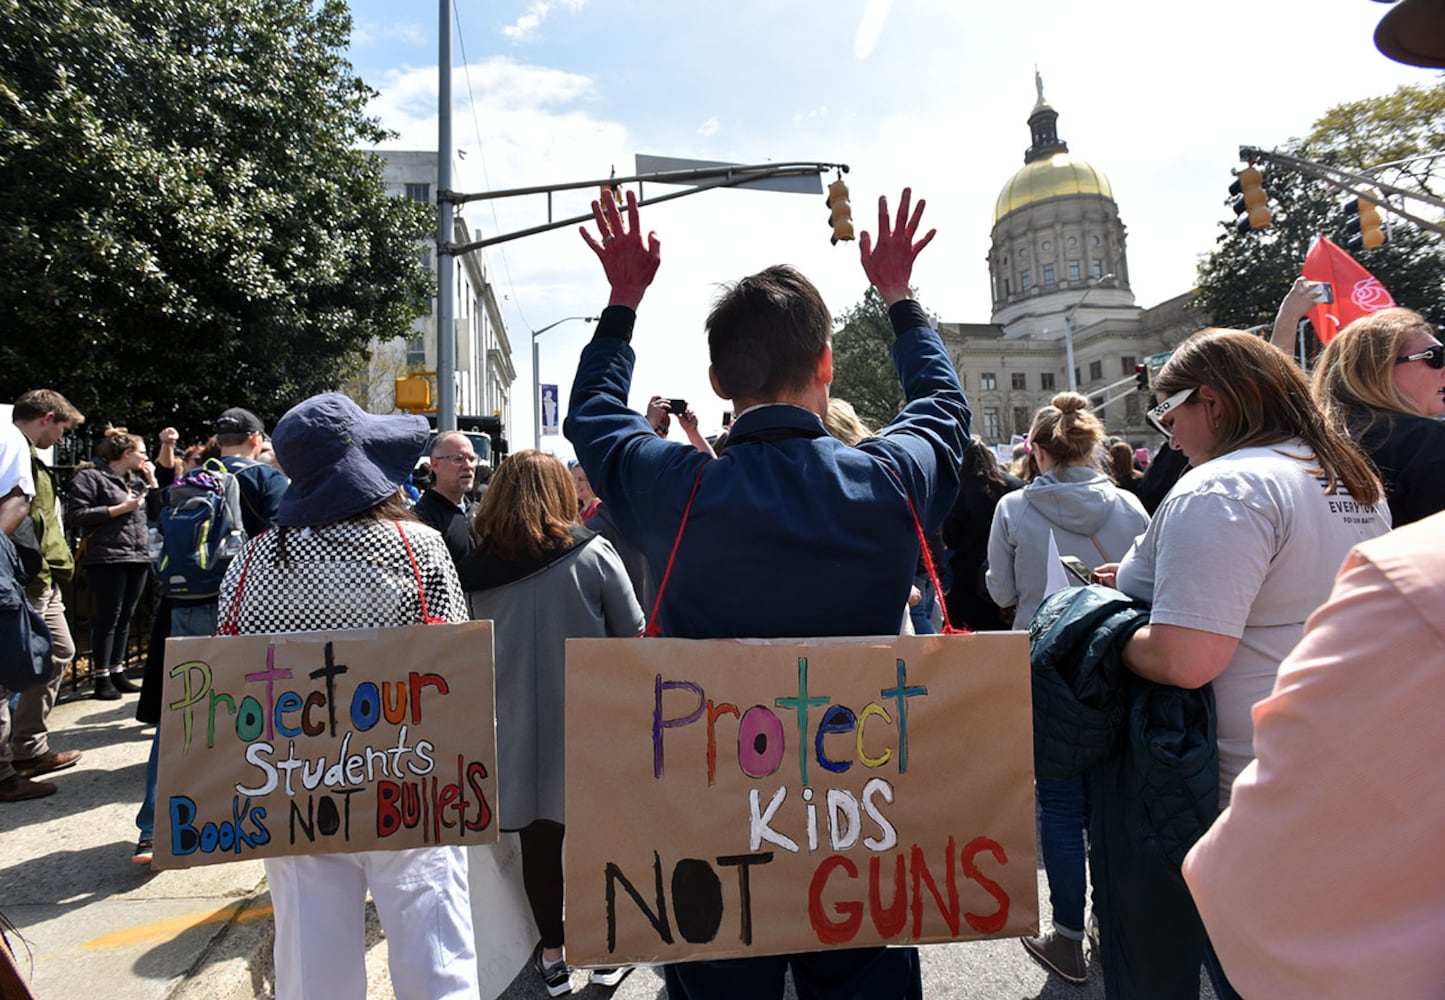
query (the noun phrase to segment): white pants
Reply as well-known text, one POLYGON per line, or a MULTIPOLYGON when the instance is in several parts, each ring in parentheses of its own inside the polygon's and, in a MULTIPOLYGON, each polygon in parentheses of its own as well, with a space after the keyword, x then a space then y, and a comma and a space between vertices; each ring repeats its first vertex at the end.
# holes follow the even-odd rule
POLYGON ((367 992, 364 931, 365 894, 369 887, 386 937, 392 986, 398 1000, 479 1000, 479 991, 465 849, 457 846, 408 850, 316 855, 268 859, 264 863, 274 908, 276 1000, 365 1000, 367 992))

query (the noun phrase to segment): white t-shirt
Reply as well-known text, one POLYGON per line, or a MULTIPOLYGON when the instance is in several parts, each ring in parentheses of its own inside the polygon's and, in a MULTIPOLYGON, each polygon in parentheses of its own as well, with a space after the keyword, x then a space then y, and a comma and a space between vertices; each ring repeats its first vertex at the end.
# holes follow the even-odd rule
POLYGON ((1174 625, 1238 638, 1241 642, 1223 673, 1213 682, 1218 714, 1221 806, 1227 804, 1233 779, 1253 757, 1252 707, 1272 692, 1279 664, 1302 637, 1304 622, 1328 597, 1335 577, 1353 546, 1386 533, 1391 528, 1387 504, 1364 505, 1342 493, 1326 494, 1308 444, 1297 439, 1280 445, 1241 449, 1205 463, 1183 475, 1156 512, 1149 527, 1120 562, 1117 589, 1151 604, 1150 623, 1174 625))
POLYGON ((0 499, 9 494, 18 483, 25 496, 33 499, 35 492, 28 438, 12 423, 7 422, 0 425, 0 499))

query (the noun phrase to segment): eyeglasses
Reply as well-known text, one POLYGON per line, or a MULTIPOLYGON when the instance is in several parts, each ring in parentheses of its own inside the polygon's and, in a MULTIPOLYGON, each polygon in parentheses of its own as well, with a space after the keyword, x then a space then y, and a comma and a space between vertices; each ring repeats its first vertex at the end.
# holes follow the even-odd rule
POLYGON ((1395 364, 1424 360, 1430 368, 1435 369, 1445 368, 1445 346, 1437 342, 1424 351, 1396 358, 1395 364))
POLYGON ((433 461, 442 461, 449 462, 460 465, 477 465, 480 459, 475 455, 447 455, 445 456, 434 456, 433 461))
POLYGON ((1162 422, 1164 417, 1185 403, 1196 389, 1192 387, 1177 392, 1147 411, 1146 416, 1147 421, 1167 440, 1172 440, 1172 430, 1162 422))

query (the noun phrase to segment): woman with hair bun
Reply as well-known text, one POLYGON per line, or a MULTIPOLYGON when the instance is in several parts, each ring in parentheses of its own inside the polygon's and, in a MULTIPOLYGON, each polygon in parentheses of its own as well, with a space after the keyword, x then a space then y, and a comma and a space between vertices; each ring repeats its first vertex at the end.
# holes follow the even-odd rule
POLYGON ((1445 509, 1445 426, 1438 419, 1445 411, 1445 352, 1432 327, 1420 314, 1404 308, 1390 308, 1366 315, 1350 323, 1325 347, 1314 373, 1312 391, 1317 402, 1334 427, 1354 440, 1373 462, 1381 476, 1395 528, 1445 509))
MULTIPOLYGON (((1136 497, 1119 489, 1095 464, 1096 450, 1105 433, 1100 419, 1087 408, 1087 398, 1076 392, 1062 392, 1035 414, 1027 444, 1041 474, 1022 489, 1001 497, 995 510, 989 540, 988 592, 1001 607, 1016 606, 1014 627, 1026 629, 1046 594, 1051 571, 1051 546, 1062 557, 1076 557, 1090 567, 1120 559, 1150 522, 1136 497)), ((1084 959, 1085 859, 1084 832, 1087 820, 1088 789, 1085 776, 1065 780, 1039 779, 1035 782, 1040 812, 1040 848, 1049 880, 1054 928, 1044 936, 1024 939, 1023 945, 1032 955, 1070 982, 1083 983, 1088 977, 1084 959)))
POLYGON ((91 656, 94 698, 114 701, 141 688, 123 674, 131 621, 146 585, 150 561, 148 548, 149 536, 145 507, 146 494, 158 484, 143 439, 121 427, 109 427, 96 450, 98 465, 77 471, 66 494, 67 519, 83 533, 77 560, 86 568, 92 603, 91 632, 91 656))

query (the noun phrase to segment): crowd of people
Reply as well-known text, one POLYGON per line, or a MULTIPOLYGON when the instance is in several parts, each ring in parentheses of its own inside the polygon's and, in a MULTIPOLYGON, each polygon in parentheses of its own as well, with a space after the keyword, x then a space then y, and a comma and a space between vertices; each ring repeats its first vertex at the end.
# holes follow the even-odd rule
MULTIPOLYGON (((604 197, 584 233, 612 292, 578 367, 565 427, 576 461, 523 450, 490 469, 463 432, 432 434, 422 417, 368 415, 340 394, 321 394, 290 408, 269 438, 254 412, 234 406, 215 419, 212 439, 182 449, 175 428, 162 429, 153 458, 142 435, 114 426, 64 490, 39 455, 85 418, 55 390, 26 392, 0 436, 0 529, 30 556, 26 597, 51 634, 48 682, 0 699, 0 803, 55 794, 45 775, 77 765, 81 752, 52 748, 45 720, 75 653, 60 589, 80 568, 88 580, 92 693, 104 701, 139 691, 138 719, 157 725, 139 811, 136 862, 152 860, 164 646, 166 636, 381 627, 469 619, 494 621, 500 829, 519 834, 525 890, 540 936, 533 965, 551 997, 571 992, 563 909, 565 640, 657 634, 688 638, 881 635, 935 630, 937 601, 961 628, 1033 630, 1035 674, 1058 662, 1059 627, 1092 614, 1087 658, 1070 647, 1049 691, 1121 705, 1117 746, 1142 740, 1136 717, 1165 709, 1178 756, 1143 775, 1127 750, 1073 764, 1040 757, 1035 789, 1053 925, 1022 947, 1068 982, 1086 982, 1091 939, 1111 997, 1197 997, 1202 966, 1218 996, 1428 995, 1445 971, 1431 946, 1445 929, 1438 876, 1408 865, 1427 858, 1441 809, 1411 805, 1440 748, 1431 709, 1445 638, 1431 611, 1445 585, 1445 349, 1419 314, 1392 308, 1357 320, 1327 344, 1309 381, 1293 359, 1255 334, 1211 328, 1184 340, 1152 381, 1149 417, 1165 442, 1156 453, 1109 437, 1084 395, 1061 392, 1039 411, 1009 468, 969 430, 969 410, 953 363, 909 286, 914 261, 933 237, 906 189, 894 215, 880 198, 877 231, 861 237, 862 268, 888 308, 904 408, 877 431, 831 393, 833 320, 814 285, 790 267, 773 267, 724 288, 706 320, 713 385, 739 414, 722 439, 704 439, 686 402, 654 396, 642 413, 629 408, 633 324, 662 257, 635 204, 604 197), (244 542, 211 588, 157 565, 168 519, 188 496, 214 497, 210 510, 244 542), (161 592, 139 684, 125 671, 131 619, 153 575, 161 592), (1151 824, 1183 800, 1193 825, 1162 848, 1151 824), (1408 681, 1378 682, 1378 669, 1406 648, 1408 681), (1393 863, 1386 828, 1420 852, 1393 863), (1365 913, 1396 933, 1357 929, 1365 913), (933 593, 932 565, 945 568, 943 593, 933 593), (1317 872, 1344 867, 1335 891, 1317 872), (674 418, 687 442, 667 438, 674 418)), ((388 938, 397 995, 475 997, 476 961, 464 850, 439 847, 270 859, 278 998, 365 995, 360 913, 370 890, 388 938)), ((918 951, 877 947, 666 965, 669 998, 780 997, 789 972, 801 997, 921 997, 918 951)), ((1036 724, 1039 747, 1076 741, 1067 712, 1036 724)), ((592 981, 615 986, 627 968, 593 969, 592 981)))

